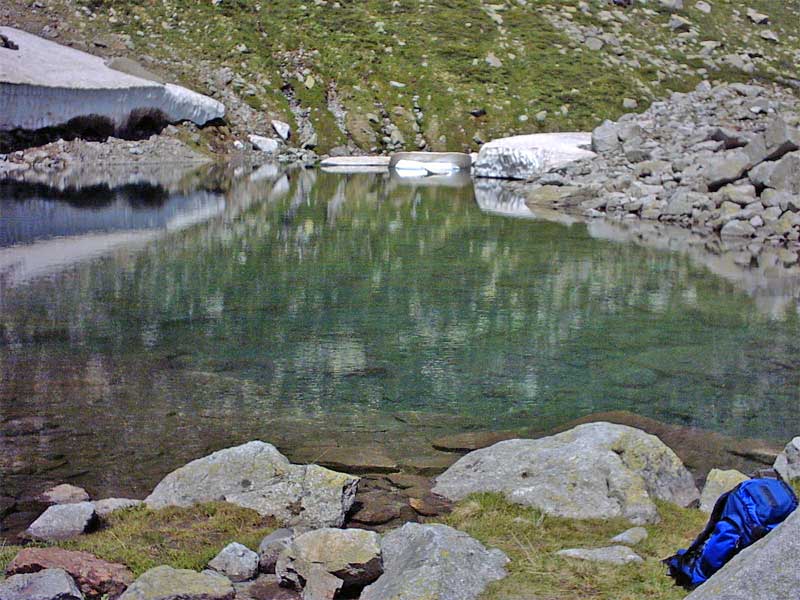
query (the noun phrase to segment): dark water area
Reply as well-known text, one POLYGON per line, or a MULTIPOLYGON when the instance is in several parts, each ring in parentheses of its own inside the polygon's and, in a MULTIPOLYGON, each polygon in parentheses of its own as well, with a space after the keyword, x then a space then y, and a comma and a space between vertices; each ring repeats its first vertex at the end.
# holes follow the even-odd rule
POLYGON ((477 430, 548 429, 600 411, 623 410, 674 424, 698 427, 733 436, 784 442, 799 432, 800 343, 797 308, 776 315, 758 310, 755 300, 686 255, 593 238, 585 226, 513 218, 481 210, 471 185, 440 186, 401 182, 386 175, 332 175, 311 170, 239 180, 216 191, 145 190, 148 196, 137 200, 135 186, 108 191, 108 201, 82 206, 80 191, 67 197, 40 187, 0 191, 0 358, 0 495, 25 500, 51 484, 67 481, 87 487, 94 494, 144 496, 167 471, 207 452, 253 439, 268 440, 295 460, 311 460, 315 448, 333 445, 378 447, 402 466, 421 456, 436 460, 430 441, 443 434, 477 430))

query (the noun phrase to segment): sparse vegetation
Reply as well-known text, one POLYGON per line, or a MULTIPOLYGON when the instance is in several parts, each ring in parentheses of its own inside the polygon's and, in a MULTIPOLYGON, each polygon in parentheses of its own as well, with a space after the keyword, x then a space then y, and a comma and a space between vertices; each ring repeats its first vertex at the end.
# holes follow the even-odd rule
POLYGON ((468 533, 486 545, 502 549, 510 559, 507 578, 493 584, 482 597, 486 600, 558 599, 567 598, 618 600, 648 599, 677 600, 686 596, 685 591, 675 586, 660 561, 682 547, 687 547, 704 526, 708 516, 698 510, 681 508, 665 503, 658 503, 661 523, 647 527, 649 538, 634 548, 646 562, 621 566, 607 566, 555 556, 557 551, 565 548, 610 546, 612 537, 632 526, 624 519, 604 521, 589 520, 583 521, 549 517, 535 510, 511 504, 497 494, 480 494, 462 501, 443 522, 468 533))

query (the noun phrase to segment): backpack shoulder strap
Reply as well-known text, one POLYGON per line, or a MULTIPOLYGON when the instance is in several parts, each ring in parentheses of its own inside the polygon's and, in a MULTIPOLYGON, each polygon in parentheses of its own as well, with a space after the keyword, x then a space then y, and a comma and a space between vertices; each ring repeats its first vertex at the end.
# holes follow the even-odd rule
POLYGON ((709 520, 704 529, 697 537, 690 547, 687 550, 686 555, 690 556, 701 550, 719 522, 726 505, 727 501, 731 494, 738 490, 739 486, 721 495, 716 502, 710 516, 709 520))

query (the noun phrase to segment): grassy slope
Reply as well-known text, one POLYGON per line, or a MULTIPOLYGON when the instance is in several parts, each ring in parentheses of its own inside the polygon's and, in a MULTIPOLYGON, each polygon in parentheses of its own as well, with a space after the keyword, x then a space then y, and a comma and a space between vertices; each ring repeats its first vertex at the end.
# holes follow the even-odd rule
MULTIPOLYGON (((193 65, 203 60, 209 69, 228 65, 243 79, 236 85, 249 105, 292 121, 281 86, 290 84, 318 130, 322 152, 345 141, 326 105, 326 88, 333 83, 348 114, 348 133, 365 150, 373 146, 380 127, 366 119, 369 112, 381 116, 377 103, 404 133, 408 148, 414 145, 412 98, 416 95, 423 113, 421 131, 434 149, 476 149, 475 135, 484 140, 503 135, 551 130, 587 129, 622 112, 622 97, 632 97, 644 104, 673 90, 687 90, 700 79, 699 41, 718 40, 725 44, 716 56, 748 48, 766 55, 753 76, 771 80, 779 75, 792 76, 800 32, 800 0, 716 0, 711 15, 702 15, 690 0, 682 14, 697 25, 697 40, 680 45, 667 26, 669 14, 641 8, 617 11, 611 20, 601 18, 606 0, 592 0, 589 16, 577 11, 578 0, 529 0, 524 6, 517 2, 482 4, 477 0, 418 1, 343 0, 339 2, 223 0, 216 6, 209 0, 59 0, 73 16, 75 6, 88 8, 96 18, 81 23, 87 37, 110 29, 133 40, 132 56, 153 56, 192 87, 204 91, 204 79, 193 65), (593 53, 558 29, 565 20, 611 32, 617 22, 626 56, 645 50, 667 62, 668 69, 645 59, 634 69, 619 65, 611 45, 593 53), (773 16, 769 27, 782 37, 779 45, 758 38, 760 29, 743 16, 748 5, 773 16), (293 75, 300 70, 313 76, 315 84, 310 88, 293 75), (489 67, 485 59, 491 51, 504 63, 500 68, 489 67), (469 110, 485 108, 485 117, 471 117, 469 110), (545 109, 549 115, 543 123, 533 117, 545 109), (249 53, 238 52, 236 46, 246 44, 249 53), (404 88, 392 87, 391 80, 407 84, 404 88)), ((752 76, 728 69, 716 75, 725 79, 747 79, 752 76)))

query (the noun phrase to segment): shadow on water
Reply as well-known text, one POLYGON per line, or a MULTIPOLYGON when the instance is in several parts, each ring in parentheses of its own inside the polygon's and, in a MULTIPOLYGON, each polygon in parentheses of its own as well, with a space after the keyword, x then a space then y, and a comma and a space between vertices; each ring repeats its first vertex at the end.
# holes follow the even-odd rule
POLYGON ((598 412, 621 411, 672 424, 713 429, 720 435, 785 440, 800 429, 796 405, 800 379, 796 288, 787 287, 782 310, 763 310, 758 295, 719 275, 694 250, 677 252, 648 247, 637 236, 615 238, 595 225, 533 211, 503 188, 402 180, 383 175, 337 175, 267 166, 248 172, 129 177, 120 174, 93 196, 109 197, 109 202, 80 209, 62 180, 55 189, 0 187, 2 214, 17 207, 17 224, 3 224, 6 247, 0 249, 0 463, 4 492, 23 505, 48 485, 67 481, 86 486, 93 495, 144 496, 166 471, 212 450, 253 439, 269 440, 291 457, 315 456, 320 447, 376 446, 409 472, 447 462, 431 441, 445 434, 484 430, 542 432, 598 412))

